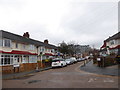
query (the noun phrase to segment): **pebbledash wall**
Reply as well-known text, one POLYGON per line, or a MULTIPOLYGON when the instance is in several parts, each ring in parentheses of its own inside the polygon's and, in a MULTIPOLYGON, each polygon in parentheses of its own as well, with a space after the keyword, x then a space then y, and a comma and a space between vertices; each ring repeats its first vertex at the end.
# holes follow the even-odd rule
POLYGON ((38 64, 37 61, 42 61, 44 59, 52 58, 56 57, 57 53, 58 53, 57 51, 57 47, 48 43, 48 40, 46 40, 43 42, 38 41, 30 38, 28 37, 30 36, 28 32, 24 33, 24 35, 22 36, 11 33, 6 31, 0 30, 0 68, 2 68, 1 72, 4 74, 6 74, 20 72, 35 70, 37 67, 38 69, 42 66, 38 64))

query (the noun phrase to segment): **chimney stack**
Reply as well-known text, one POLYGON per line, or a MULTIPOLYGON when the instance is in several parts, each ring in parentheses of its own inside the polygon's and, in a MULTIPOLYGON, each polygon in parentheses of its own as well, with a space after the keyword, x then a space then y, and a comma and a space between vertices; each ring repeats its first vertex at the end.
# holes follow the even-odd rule
POLYGON ((23 37, 29 38, 30 37, 29 32, 27 32, 23 34, 23 37))
POLYGON ((48 44, 48 39, 44 40, 44 43, 47 44, 48 44))

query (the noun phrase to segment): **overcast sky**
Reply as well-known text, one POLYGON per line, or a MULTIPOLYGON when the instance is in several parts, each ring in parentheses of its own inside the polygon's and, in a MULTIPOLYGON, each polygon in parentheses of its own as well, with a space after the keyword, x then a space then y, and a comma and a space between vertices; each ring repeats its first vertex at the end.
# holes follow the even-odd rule
POLYGON ((50 44, 59 45, 57 44, 63 41, 68 42, 73 41, 76 43, 83 45, 89 45, 93 46, 93 45, 97 48, 98 48, 102 45, 104 40, 108 38, 110 36, 118 32, 118 0, 67 0, 0 0, 0 30, 3 30, 11 32, 16 34, 23 35, 24 32, 29 32, 30 34, 30 38, 35 39, 41 41, 45 41, 43 40, 48 39, 50 44))

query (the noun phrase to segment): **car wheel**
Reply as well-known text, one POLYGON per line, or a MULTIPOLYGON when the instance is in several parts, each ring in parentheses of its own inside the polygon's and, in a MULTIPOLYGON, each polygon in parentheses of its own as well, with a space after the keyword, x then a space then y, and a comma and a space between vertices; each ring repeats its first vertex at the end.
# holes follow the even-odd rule
POLYGON ((63 67, 63 64, 61 64, 61 67, 63 67))

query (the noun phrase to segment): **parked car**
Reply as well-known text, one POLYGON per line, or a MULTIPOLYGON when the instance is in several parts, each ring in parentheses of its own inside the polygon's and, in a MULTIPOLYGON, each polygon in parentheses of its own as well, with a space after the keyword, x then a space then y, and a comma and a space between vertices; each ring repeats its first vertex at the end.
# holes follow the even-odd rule
POLYGON ((77 58, 77 62, 78 62, 82 61, 81 58, 77 58))
POLYGON ((72 65, 75 61, 73 59, 69 58, 71 62, 72 65))
POLYGON ((86 58, 82 58, 82 60, 86 60, 86 58))
POLYGON ((77 62, 77 59, 74 57, 69 58, 75 63, 77 62))
POLYGON ((68 65, 69 65, 73 63, 71 59, 67 59, 65 60, 67 64, 68 65))
POLYGON ((83 60, 80 58, 77 59, 78 63, 79 62, 83 60))
POLYGON ((90 57, 91 56, 86 56, 85 59, 89 59, 90 57))
POLYGON ((84 58, 79 58, 78 61, 82 61, 86 59, 84 58))
POLYGON ((52 67, 63 67, 67 65, 66 61, 63 59, 53 59, 52 62, 52 67))

